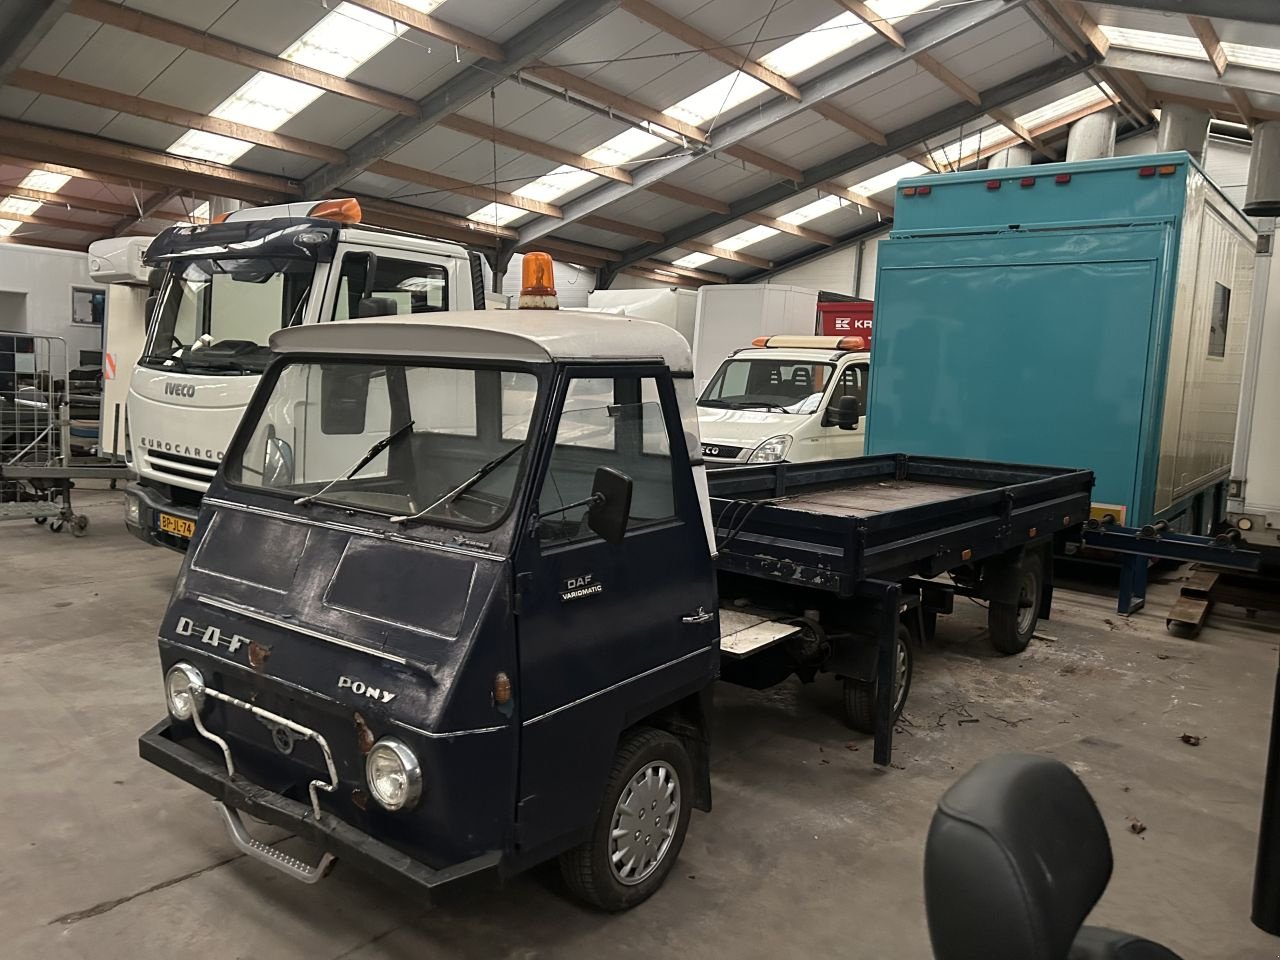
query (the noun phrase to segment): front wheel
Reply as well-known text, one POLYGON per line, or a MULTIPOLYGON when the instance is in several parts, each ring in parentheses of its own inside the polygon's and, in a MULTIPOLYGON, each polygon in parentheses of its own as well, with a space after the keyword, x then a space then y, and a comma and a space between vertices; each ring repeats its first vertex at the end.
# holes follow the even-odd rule
POLYGON ((692 765, 683 744, 669 732, 643 727, 627 736, 619 746, 591 838, 560 856, 561 872, 571 892, 582 901, 605 911, 618 912, 637 906, 658 890, 673 867, 681 848, 690 818, 690 793, 693 783, 692 765))
POLYGON ((1042 562, 1038 556, 1027 555, 1023 558, 1019 578, 1018 598, 1016 603, 991 601, 989 605, 988 626, 992 644, 999 653, 1006 655, 1013 655, 1023 652, 1028 646, 1037 625, 1044 578, 1042 562))
MULTIPOLYGON (((843 689, 844 706, 847 723, 856 731, 868 734, 874 733, 877 687, 875 682, 845 677, 843 689)), ((911 648, 909 630, 899 623, 894 646, 894 699, 891 719, 895 723, 901 715, 909 692, 913 670, 913 654, 911 648)))

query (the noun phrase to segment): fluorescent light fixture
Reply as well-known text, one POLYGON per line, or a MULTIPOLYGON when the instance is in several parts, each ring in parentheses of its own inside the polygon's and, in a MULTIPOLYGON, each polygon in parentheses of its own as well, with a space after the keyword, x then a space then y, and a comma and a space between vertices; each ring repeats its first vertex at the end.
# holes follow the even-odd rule
POLYGON ((1101 29, 1112 44, 1120 47, 1207 61, 1207 54, 1202 44, 1196 37, 1103 25, 1101 29))
POLYGON ((712 261, 716 258, 706 254, 694 252, 675 260, 671 264, 675 266, 693 269, 700 267, 712 261))

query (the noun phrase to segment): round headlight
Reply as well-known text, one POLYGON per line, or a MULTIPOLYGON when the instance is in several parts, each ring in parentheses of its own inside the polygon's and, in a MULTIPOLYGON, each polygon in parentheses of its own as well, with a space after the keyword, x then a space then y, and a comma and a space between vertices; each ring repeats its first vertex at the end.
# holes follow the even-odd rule
POLYGON ((422 781, 421 769, 416 757, 410 749, 398 740, 387 738, 376 743, 368 753, 366 761, 366 776, 371 795, 387 810, 396 811, 411 807, 416 803, 421 793, 422 781))
POLYGON ((194 666, 180 661, 171 668, 166 675, 166 695, 168 710, 176 720, 190 720, 195 710, 203 705, 204 697, 203 690, 204 684, 202 675, 194 666))

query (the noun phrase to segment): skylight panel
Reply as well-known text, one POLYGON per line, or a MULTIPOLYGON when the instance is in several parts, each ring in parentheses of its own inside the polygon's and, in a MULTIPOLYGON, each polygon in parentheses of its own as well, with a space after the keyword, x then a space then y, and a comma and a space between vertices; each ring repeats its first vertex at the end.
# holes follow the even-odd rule
POLYGON ((794 76, 848 49, 873 35, 875 31, 851 12, 844 12, 803 35, 794 39, 759 58, 759 62, 769 69, 785 77, 794 76))
POLYGON ((588 151, 584 154, 588 159, 603 164, 611 165, 625 163, 665 145, 666 141, 642 130, 633 128, 621 133, 602 144, 588 151))
POLYGON ((481 223, 504 226, 528 214, 529 211, 496 202, 491 202, 468 216, 468 219, 481 223))
POLYGON ((43 171, 32 171, 25 176, 18 186, 23 188, 53 193, 58 191, 72 178, 67 175, 43 171))
POLYGON ((1032 130, 1083 109, 1108 98, 1111 89, 1104 84, 1105 93, 1096 87, 1090 87, 1059 99, 1047 105, 1017 117, 1018 122, 1025 127, 1032 130))
POLYGON ((6 237, 13 233, 18 227, 22 225, 20 221, 6 220, 0 218, 0 237, 6 237))
POLYGON ((900 179, 929 172, 922 164, 910 161, 899 166, 849 187, 851 191, 869 196, 894 188, 900 179))
POLYGON ((1100 27, 1112 44, 1120 47, 1201 60, 1208 60, 1203 46, 1197 38, 1166 33, 1109 26, 1100 27))
POLYGON ((764 225, 758 225, 740 233, 717 242, 715 246, 731 251, 735 251, 777 235, 780 231, 764 225))
POLYGON ((739 71, 735 71, 680 101, 662 112, 695 126, 700 126, 723 112, 734 108, 769 88, 761 82, 739 71))
POLYGON ((28 216, 34 213, 41 205, 40 201, 11 196, 9 196, 0 201, 0 213, 14 213, 28 216))
POLYGON ((268 130, 274 131, 322 95, 323 91, 316 87, 272 74, 259 72, 229 97, 211 111, 211 116, 268 130))
POLYGON ((342 2, 281 54, 282 58, 318 69, 344 78, 383 49, 406 30, 404 26, 382 15, 347 2, 342 2))
POLYGON ((170 146, 167 152, 206 161, 229 165, 250 149, 252 144, 231 138, 202 131, 189 130, 170 146))
POLYGON ((1232 43, 1222 42, 1222 48, 1229 62, 1264 69, 1280 71, 1280 49, 1232 43))
POLYGON ((847 206, 848 202, 842 198, 833 194, 827 194, 814 201, 776 218, 781 221, 798 226, 847 206))
POLYGON ((695 269, 704 265, 712 261, 716 258, 706 254, 694 252, 684 256, 676 260, 672 261, 672 265, 689 269, 695 269))

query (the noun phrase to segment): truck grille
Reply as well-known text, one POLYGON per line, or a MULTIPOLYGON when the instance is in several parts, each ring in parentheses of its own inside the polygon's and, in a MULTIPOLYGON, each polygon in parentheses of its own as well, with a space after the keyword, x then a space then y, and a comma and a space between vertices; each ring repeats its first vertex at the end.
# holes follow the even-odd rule
POLYGON ((711 443, 702 443, 702 450, 704 457, 717 459, 730 460, 737 459, 741 454, 743 449, 742 447, 711 443))
POLYGON ((153 450, 145 450, 144 457, 147 465, 152 471, 189 482, 197 482, 206 487, 215 475, 218 467, 218 462, 153 450))

